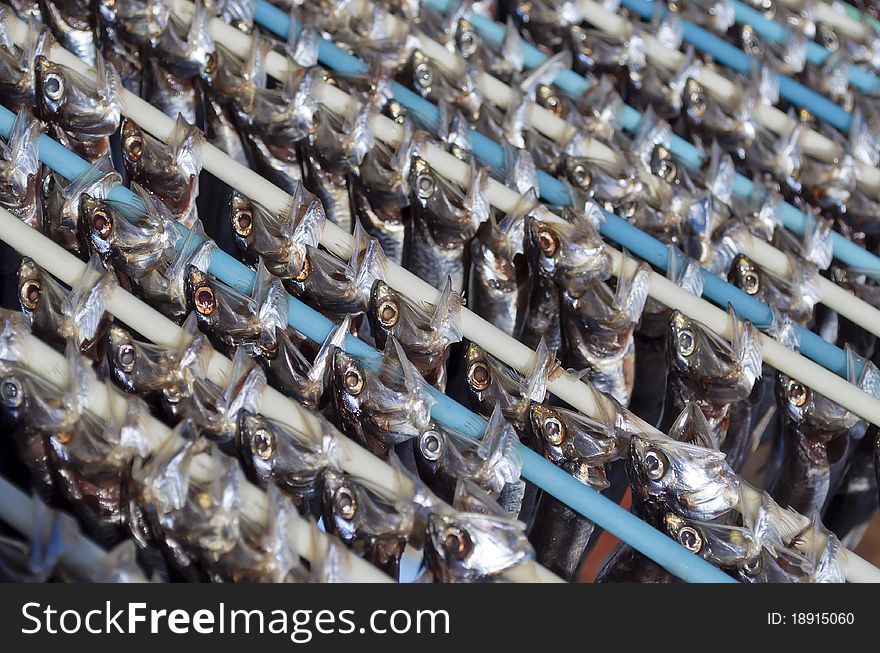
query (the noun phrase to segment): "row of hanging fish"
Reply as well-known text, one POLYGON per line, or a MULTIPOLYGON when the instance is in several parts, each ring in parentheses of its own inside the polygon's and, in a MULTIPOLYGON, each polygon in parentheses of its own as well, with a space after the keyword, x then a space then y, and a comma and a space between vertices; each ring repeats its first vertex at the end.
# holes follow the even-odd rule
MULTIPOLYGON (((462 19, 438 28, 436 16, 421 17, 420 29, 450 39, 475 70, 450 80, 417 49, 400 54, 399 39, 355 39, 333 12, 314 24, 353 48, 378 48, 383 69, 346 77, 313 67, 316 32, 305 31, 292 51, 262 38, 244 61, 212 45, 202 4, 189 32, 158 3, 159 17, 145 29, 143 16, 121 8, 100 19, 118 26, 117 37, 94 39, 99 85, 39 55, 50 39, 36 28, 24 50, 7 43, 0 83, 19 92, 9 106, 31 108, 52 136, 95 164, 85 176, 70 182, 40 166, 35 147, 41 125, 22 112, 4 151, 3 206, 91 263, 89 280, 69 291, 25 259, 12 291, 38 335, 62 349, 70 337, 103 375, 140 397, 170 424, 186 424, 223 453, 239 457, 249 480, 280 489, 301 513, 315 517, 356 551, 395 575, 406 544, 424 545, 425 564, 436 580, 491 578, 532 556, 567 578, 574 578, 591 540, 592 524, 521 479, 513 443, 521 441, 593 488, 606 489, 611 462, 625 461, 639 516, 743 580, 842 580, 840 543, 833 535, 809 557, 795 551, 775 528, 777 505, 766 495, 760 513, 738 516, 740 470, 766 435, 778 444, 768 474, 773 497, 811 517, 822 513, 841 538, 864 527, 877 502, 872 447, 876 434, 851 414, 797 382, 763 370, 755 327, 739 321, 733 344, 647 299, 647 266, 614 271, 597 231, 605 208, 694 256, 673 280, 699 293, 695 264, 709 266, 777 309, 780 335, 794 323, 822 328, 869 357, 874 339, 840 320, 815 315, 815 279, 828 265, 828 225, 819 218, 803 243, 782 232, 772 209, 785 184, 773 186, 748 206, 735 206, 726 182, 738 161, 716 129, 707 173, 689 177, 668 152, 673 127, 649 116, 631 141, 608 121, 616 96, 597 106, 596 97, 621 83, 602 71, 592 95, 575 102, 555 95, 537 78, 523 79, 522 63, 492 51, 462 19), (248 397, 265 382, 324 415, 346 436, 421 478, 432 492, 468 515, 490 512, 482 521, 412 528, 413 511, 389 505, 327 465, 318 470, 293 433, 256 415, 248 397), (200 182, 218 183, 200 169, 203 138, 292 193, 292 209, 279 216, 235 192, 224 207, 200 205, 200 182), (183 352, 168 352, 144 342, 102 313, 100 296, 110 284, 109 269, 120 283, 188 329, 198 346, 183 352), (441 145, 472 166, 468 187, 462 190, 436 173, 419 154, 431 137, 386 91, 393 77, 441 104, 441 145), (578 142, 554 145, 522 121, 521 106, 530 100, 556 108, 583 134, 606 141, 625 156, 630 173, 618 178, 578 154, 578 142), (470 309, 538 351, 538 363, 526 379, 462 337, 458 318, 465 289, 470 309), (489 173, 468 154, 468 123, 507 145, 507 181, 525 194, 517 208, 503 216, 488 204, 489 173), (546 381, 566 368, 583 375, 614 409, 604 424, 547 403, 546 381), (458 393, 491 424, 486 439, 477 445, 430 419, 433 392, 458 393), (768 235, 797 262, 795 282, 773 278, 736 253, 741 231, 768 235), (174 136, 164 144, 119 115, 121 84, 179 119, 174 136), (228 286, 204 270, 213 244, 208 234, 257 270, 257 282, 249 293, 228 286), (558 221, 528 190, 534 187, 536 166, 566 177, 577 200, 558 221), (313 343, 287 326, 288 293, 339 324, 326 343, 313 343), (395 291, 385 278, 385 260, 399 262, 443 292, 436 305, 418 305, 395 291), (481 67, 519 86, 522 99, 506 113, 476 98, 472 78, 481 67), (223 389, 202 378, 197 361, 204 346, 236 357, 236 377, 223 389), (340 86, 363 100, 363 111, 345 118, 319 107, 313 88, 321 82, 340 86), (317 245, 325 219, 355 233, 356 247, 346 262, 317 245), (369 118, 379 111, 401 122, 405 138, 394 151, 373 137, 369 118), (158 76, 179 86, 159 91, 141 65, 161 66, 151 52, 180 55, 187 64, 158 76), (650 442, 633 425, 625 406, 659 421, 677 442, 650 442), (269 50, 290 55, 290 77, 269 85, 264 63, 269 50), (353 334, 385 351, 381 360, 357 358, 341 350, 353 334), (139 194, 143 207, 122 205, 108 198, 110 189, 125 181, 139 194), (651 396, 669 378, 661 412, 651 396)), ((226 563, 190 550, 205 541, 176 546, 172 518, 153 539, 135 538, 177 573, 223 578, 226 563)), ((624 546, 603 570, 602 579, 668 580, 666 573, 624 546)), ((854 354, 852 380, 871 390, 876 369, 854 354)), ((831 270, 858 293, 870 296, 872 286, 852 271, 831 270)), ((58 471, 33 471, 48 483, 58 471)), ((509 29, 505 53, 519 36, 509 29)))

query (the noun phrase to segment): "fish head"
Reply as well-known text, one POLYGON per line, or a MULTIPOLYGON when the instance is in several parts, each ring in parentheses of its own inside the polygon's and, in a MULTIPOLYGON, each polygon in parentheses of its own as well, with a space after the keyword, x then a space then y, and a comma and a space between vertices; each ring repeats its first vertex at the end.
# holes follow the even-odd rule
POLYGON ((345 542, 350 544, 357 538, 362 517, 361 494, 359 486, 347 475, 328 469, 323 473, 323 510, 328 529, 335 533, 345 542))
POLYGON ((516 520, 499 516, 466 512, 460 512, 450 515, 434 515, 429 519, 426 542, 426 552, 431 570, 438 580, 480 581, 489 579, 534 558, 534 552, 524 533, 524 525, 516 520))
POLYGON ((333 386, 342 406, 351 416, 356 418, 360 413, 367 385, 367 375, 361 360, 338 347, 334 349, 332 360, 332 374, 333 386))
POLYGON ((427 428, 422 430, 416 441, 415 452, 419 462, 420 469, 425 469, 428 476, 435 476, 444 466, 444 462, 449 450, 449 439, 444 431, 432 422, 427 428))
POLYGON ((574 296, 581 296, 588 285, 598 279, 606 279, 610 274, 610 261, 601 238, 596 230, 585 218, 576 218, 574 223, 553 223, 535 218, 527 220, 526 248, 533 266, 540 274, 552 279, 562 288, 574 296))
POLYGON ((730 344, 713 333, 701 324, 678 311, 674 311, 671 316, 667 330, 667 352, 670 368, 677 377, 690 387, 697 386, 713 392, 717 384, 735 384, 740 370, 730 344))
POLYGON ((18 273, 18 296, 22 311, 27 315, 31 315, 37 308, 42 296, 43 284, 43 273, 41 268, 31 259, 27 257, 23 257, 19 266, 18 273))
POLYGON ((495 383, 492 367, 485 350, 475 343, 470 342, 466 348, 464 357, 465 363, 466 378, 469 391, 477 404, 482 404, 488 401, 494 394, 492 389, 495 383))
POLYGON ((776 398, 783 417, 804 434, 818 436, 851 429, 860 420, 857 416, 839 404, 816 392, 803 382, 780 373, 777 377, 776 388, 776 398))
POLYGON ((640 437, 632 437, 630 448, 630 480, 636 495, 646 502, 663 504, 677 514, 695 519, 711 520, 733 508, 739 502, 739 479, 726 463, 724 454, 714 449, 683 442, 640 437))
POLYGON ((28 386, 23 373, 10 367, 0 372, 0 405, 5 423, 11 427, 18 425, 25 419, 28 412, 28 386))
POLYGON ((533 402, 529 412, 532 429, 538 438, 546 458, 570 472, 577 478, 599 491, 609 486, 605 465, 623 456, 628 443, 618 437, 615 428, 570 411, 533 402))

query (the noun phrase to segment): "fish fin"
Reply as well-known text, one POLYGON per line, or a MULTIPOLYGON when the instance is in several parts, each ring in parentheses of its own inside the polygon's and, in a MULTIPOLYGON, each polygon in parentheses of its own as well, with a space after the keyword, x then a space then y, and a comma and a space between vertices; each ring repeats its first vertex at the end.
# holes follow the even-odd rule
POLYGON ((761 333, 748 321, 739 319, 732 305, 728 305, 728 312, 732 322, 732 330, 731 347, 734 355, 740 366, 740 372, 743 377, 747 378, 749 387, 753 386, 755 382, 762 374, 763 366, 761 333))
POLYGON ((452 288, 452 279, 448 277, 445 286, 435 306, 430 322, 432 330, 439 332, 443 338, 451 343, 460 341, 462 337, 460 318, 462 303, 462 296, 452 288))

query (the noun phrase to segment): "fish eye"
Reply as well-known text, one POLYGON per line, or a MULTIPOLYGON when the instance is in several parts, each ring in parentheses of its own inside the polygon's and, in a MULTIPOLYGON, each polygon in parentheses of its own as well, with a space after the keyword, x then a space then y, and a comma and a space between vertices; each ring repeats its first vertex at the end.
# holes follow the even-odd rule
POLYGON ((134 347, 130 344, 124 344, 116 350, 116 361, 120 368, 125 372, 130 373, 134 368, 136 357, 136 352, 134 347))
POLYGON ((69 444, 73 439, 74 435, 73 431, 67 430, 63 430, 65 431, 60 431, 54 434, 54 439, 59 443, 63 445, 69 444))
POLYGON ((353 366, 350 366, 345 372, 343 376, 343 380, 346 391, 351 395, 355 396, 360 394, 364 388, 364 380, 360 370, 353 366))
POLYGON ((473 55, 477 49, 477 41, 474 32, 468 28, 460 32, 459 39, 459 47, 462 57, 466 59, 473 55))
POLYGON ((196 497, 196 502, 199 508, 203 510, 207 510, 211 508, 213 504, 210 494, 207 492, 200 492, 196 497))
POLYGON ((452 557, 459 560, 463 560, 470 552, 473 546, 470 536, 464 529, 454 526, 450 526, 446 528, 444 535, 444 547, 447 553, 452 557))
POLYGON ((680 544, 693 553, 697 553, 703 548, 703 539, 699 532, 695 528, 688 526, 684 526, 679 530, 678 537, 680 544))
POLYGON ((141 159, 144 150, 143 141, 139 135, 129 135, 125 141, 125 149, 131 159, 136 162, 141 159))
POLYGON ((677 175, 677 167, 668 150, 662 146, 657 146, 652 154, 651 168, 653 173, 670 183, 674 181, 677 175))
POLYGON ((29 280, 22 284, 19 291, 20 301, 23 307, 29 310, 35 309, 40 298, 41 294, 41 286, 38 280, 29 280))
POLYGON ((743 284, 743 289, 747 294, 752 295, 756 294, 759 290, 760 284, 759 278, 754 271, 748 270, 743 276, 742 282, 743 284))
POLYGON ((803 407, 807 402, 809 398, 809 389, 801 383, 793 379, 789 379, 787 386, 787 396, 790 403, 797 407, 803 407))
POLYGON ((467 162, 469 159, 469 155, 468 151, 456 144, 454 144, 450 147, 450 151, 453 156, 460 160, 467 162))
POLYGON ((543 424, 545 438, 551 445, 558 446, 564 441, 565 435, 564 427, 560 420, 554 416, 546 418, 543 424))
POLYGON ((233 219, 233 226, 236 233, 240 236, 244 238, 248 237, 251 234, 253 226, 253 215, 251 211, 247 209, 242 209, 235 212, 233 219))
POLYGON ((469 385, 476 391, 483 391, 487 389, 491 382, 491 374, 487 365, 482 362, 474 362, 468 370, 467 377, 469 385))
POLYGON ((92 216, 92 225, 97 235, 103 238, 109 237, 113 227, 113 220, 110 214, 102 208, 94 209, 92 216))
POLYGON ((382 302, 378 308, 377 314, 379 322, 384 326, 389 328, 394 326, 397 324, 399 317, 399 310, 397 304, 394 302, 386 300, 382 302))
POLYGON ((688 357, 692 355, 696 348, 696 341, 693 332, 687 329, 684 329, 678 333, 677 340, 677 347, 682 356, 688 357))
POLYGON ((355 515, 357 510, 357 502, 351 490, 345 486, 341 486, 335 490, 334 497, 334 504, 336 512, 343 518, 350 521, 355 515))
POLYGON ((259 428, 252 434, 251 445, 253 450, 258 457, 264 460, 271 458, 275 449, 274 437, 266 428, 259 428))
POLYGON ((558 250, 559 242, 555 233, 550 228, 543 228, 537 233, 538 245, 542 253, 547 257, 553 257, 558 250))
POLYGON ((435 461, 441 458, 443 446, 442 441, 439 435, 436 431, 427 431, 420 437, 419 444, 419 449, 422 456, 429 461, 435 461))
POLYGON ((48 73, 43 80, 43 85, 44 93, 48 99, 56 101, 60 99, 64 93, 64 82, 61 76, 56 73, 48 73))
POLYGON ((20 382, 16 378, 9 377, 0 381, 0 401, 8 408, 17 408, 22 404, 24 395, 20 382))
POLYGON ((205 73, 209 75, 213 74, 216 70, 218 65, 218 59, 215 52, 211 52, 207 54, 207 59, 205 69, 205 73))
POLYGON ((197 311, 202 315, 209 316, 213 314, 216 308, 216 303, 214 294, 212 289, 206 285, 202 285, 194 292, 195 306, 197 311))
POLYGON ((704 92, 700 83, 693 79, 689 79, 686 85, 685 94, 687 98, 690 111, 699 118, 706 112, 707 104, 704 92))
POLYGON ((429 199, 434 193, 435 187, 435 183, 432 175, 428 174, 420 174, 416 180, 416 187, 418 196, 423 199, 429 199))
POLYGON ((584 190, 588 189, 591 183, 591 176, 585 165, 579 164, 574 167, 572 174, 572 179, 578 187, 584 190))
POLYGON ((303 282, 310 276, 311 272, 311 265, 310 261, 307 257, 303 259, 303 265, 301 270, 298 275, 293 279, 296 281, 303 282))
POLYGON ((645 454, 644 461, 648 477, 652 480, 659 480, 666 474, 668 463, 665 454, 655 449, 648 449, 645 454))
POLYGON ((182 398, 181 386, 176 382, 163 388, 163 395, 168 402, 172 404, 176 404, 180 402, 182 398))
POLYGON ((433 81, 433 72, 427 63, 419 63, 415 69, 415 78, 418 85, 425 89, 429 89, 433 81))

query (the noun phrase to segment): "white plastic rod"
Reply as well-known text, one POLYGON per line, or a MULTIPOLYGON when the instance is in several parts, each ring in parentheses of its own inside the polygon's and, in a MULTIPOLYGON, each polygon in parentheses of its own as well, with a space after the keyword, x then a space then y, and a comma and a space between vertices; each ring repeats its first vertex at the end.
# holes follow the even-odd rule
MULTIPOLYGON (((880 310, 845 290, 823 277, 820 282, 821 302, 876 336, 880 336, 880 310)), ((743 253, 761 267, 783 278, 791 278, 793 271, 788 257, 768 243, 752 238, 747 238, 742 241, 743 253)), ((529 109, 532 126, 549 138, 561 144, 570 138, 572 129, 570 125, 546 109, 535 103, 529 103, 529 109)), ((453 72, 461 72, 465 62, 455 54, 418 31, 416 35, 425 54, 440 67, 453 72)), ((485 72, 480 72, 477 79, 478 87, 485 98, 503 109, 507 109, 514 98, 514 91, 503 82, 485 72)), ((590 139, 583 147, 584 155, 591 160, 601 162, 607 170, 619 171, 621 160, 619 154, 597 139, 590 139)), ((390 14, 386 14, 390 30, 401 31, 405 28, 400 19, 390 14)), ((193 5, 185 0, 177 0, 178 5, 193 5)))
MULTIPOLYGON (((575 0, 575 4, 582 19, 605 32, 624 39, 633 33, 633 25, 623 17, 609 12, 593 0, 575 0)), ((831 140, 811 128, 801 131, 800 144, 808 155, 824 161, 830 161, 842 154, 841 148, 831 140)), ((705 66, 700 73, 700 82, 711 95, 723 103, 734 103, 739 93, 735 84, 711 68, 705 66)), ((684 53, 668 48, 652 35, 643 33, 648 59, 674 72, 684 63, 684 53)), ((755 108, 755 115, 764 126, 778 135, 788 135, 796 125, 796 121, 775 107, 759 103, 755 108)), ((858 180, 867 189, 876 193, 880 190, 880 169, 857 162, 858 180)))
MULTIPOLYGON (((48 238, 17 219, 5 210, 0 209, 0 239, 22 254, 31 258, 45 270, 71 287, 80 279, 86 268, 85 263, 48 238)), ((107 312, 137 331, 147 339, 163 347, 174 349, 185 343, 186 335, 182 328, 151 307, 117 285, 113 285, 105 306, 107 312)), ((339 458, 343 463, 344 471, 369 482, 395 500, 412 500, 416 489, 411 480, 353 441, 341 437, 338 441, 339 458)), ((321 442, 323 431, 314 414, 268 385, 263 391, 258 410, 263 416, 281 422, 312 437, 317 443, 321 442)), ((513 570, 505 575, 508 579, 523 582, 561 582, 560 578, 535 562, 513 570)), ((221 387, 227 385, 233 362, 213 349, 206 374, 208 379, 221 387)), ((451 513, 452 507, 440 504, 451 513)), ((155 442, 164 441, 164 435, 155 442)))
MULTIPOLYGON (((880 425, 880 401, 818 365, 762 335, 765 345, 762 360, 784 373, 800 381, 872 423, 880 425)), ((287 210, 291 200, 290 195, 207 143, 203 149, 204 168, 232 187, 274 211, 287 210)), ((466 309, 461 314, 463 335, 523 374, 527 374, 536 361, 535 352, 466 309)), ((732 332, 730 320, 726 313, 678 287, 663 276, 651 272, 648 294, 665 305, 676 308, 730 340, 732 332)), ((128 91, 123 91, 124 114, 165 143, 170 139, 175 124, 172 119, 128 91)), ((582 412, 595 418, 601 415, 584 383, 564 375, 550 381, 548 391, 582 412)), ((406 270, 389 262, 387 273, 389 283, 412 300, 436 304, 441 293, 406 270)), ((465 186, 469 177, 467 165, 433 144, 429 145, 424 153, 425 160, 447 179, 465 186)), ((320 244, 346 260, 353 249, 353 237, 328 220, 321 234, 320 244)), ((326 84, 317 84, 318 100, 334 110, 346 114, 357 110, 358 102, 339 89, 326 84)), ((492 180, 488 193, 491 204, 504 212, 510 211, 520 198, 519 194, 492 180)), ((401 139, 401 127, 384 116, 376 115, 371 125, 378 138, 393 146, 401 139)), ((50 58, 93 78, 95 71, 56 44, 50 51, 50 58)), ((248 43, 237 52, 222 38, 222 30, 214 30, 214 38, 237 54, 245 55, 249 50, 250 36, 237 32, 248 43)), ((15 42, 22 44, 26 27, 20 21, 13 21, 15 42)), ((270 66, 288 65, 282 57, 273 58, 267 57, 267 71, 272 74, 270 66)), ((793 523, 805 524, 805 518, 787 510, 793 523)), ((620 265, 620 252, 608 247, 615 265, 620 265)), ((218 25, 236 31, 221 21, 214 20, 212 30, 218 25)), ((636 262, 627 257, 627 264, 635 266, 636 262)), ((667 437, 654 429, 655 437, 667 437)), ((788 536, 793 537, 797 531, 790 529, 788 536)), ((880 583, 880 569, 875 580, 880 583)))
MULTIPOLYGON (((37 532, 33 519, 40 500, 27 495, 5 478, 0 475, 0 519, 30 540, 41 537, 42 534, 37 532)), ((104 562, 108 554, 105 550, 83 535, 81 531, 77 531, 75 540, 66 546, 59 559, 64 568, 74 571, 80 578, 91 578, 104 562)), ((147 582, 143 576, 138 576, 132 582, 147 582)))

